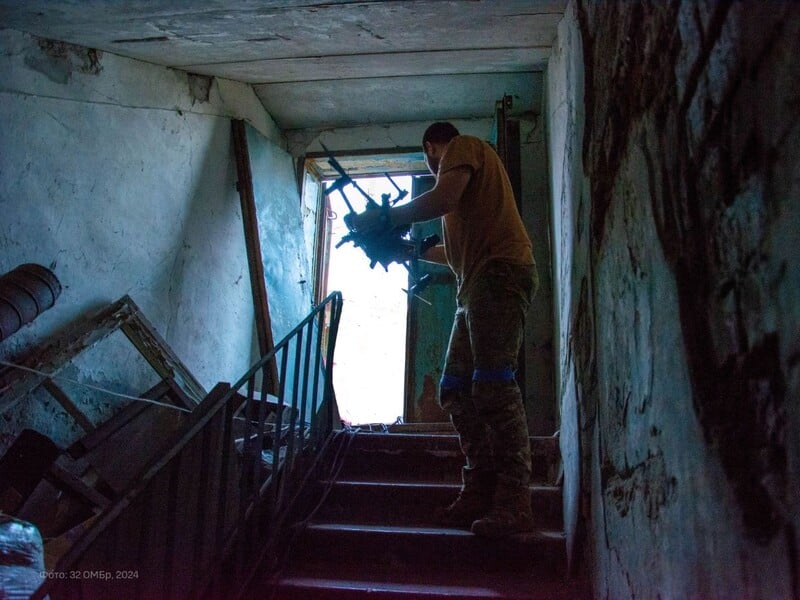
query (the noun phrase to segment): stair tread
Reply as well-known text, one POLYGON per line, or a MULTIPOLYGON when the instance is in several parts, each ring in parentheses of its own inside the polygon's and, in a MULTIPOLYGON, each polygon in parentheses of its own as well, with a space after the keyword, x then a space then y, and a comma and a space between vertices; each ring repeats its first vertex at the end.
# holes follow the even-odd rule
POLYGON ((334 590, 350 594, 359 592, 372 595, 407 596, 413 598, 501 598, 506 600, 544 598, 551 600, 564 599, 574 600, 580 597, 579 585, 568 582, 548 582, 541 584, 524 581, 514 582, 507 578, 495 581, 482 577, 480 582, 455 584, 393 581, 381 581, 369 578, 363 579, 347 579, 301 576, 282 577, 279 584, 282 589, 293 588, 301 588, 307 590, 334 590))
MULTIPOLYGON (((459 482, 438 482, 407 480, 402 481, 386 480, 338 479, 334 481, 326 480, 322 480, 321 483, 343 486, 361 487, 365 488, 369 487, 388 488, 410 488, 433 489, 459 490, 462 484, 459 482)), ((531 491, 544 493, 548 492, 559 493, 561 489, 559 486, 537 483, 528 486, 531 491)))
MULTIPOLYGON (((347 458, 343 466, 342 475, 347 478, 364 480, 368 479, 386 481, 399 479, 404 480, 412 476, 418 480, 460 482, 464 459, 457 434, 379 433, 352 433, 347 452, 347 458)), ((560 459, 560 452, 557 437, 529 437, 533 461, 532 480, 544 482, 554 481, 560 459)))
POLYGON ((371 563, 337 563, 333 564, 297 567, 290 567, 279 576, 277 581, 281 588, 304 588, 308 590, 332 589, 394 597, 408 594, 414 597, 433 597, 452 598, 463 597, 519 599, 539 598, 573 600, 587 598, 585 582, 577 579, 564 577, 546 577, 522 573, 515 575, 506 572, 501 574, 481 569, 459 572, 457 576, 447 570, 406 573, 391 569, 377 570, 371 563))
POLYGON ((437 432, 446 433, 452 433, 456 431, 450 421, 442 421, 440 422, 412 422, 388 425, 387 429, 390 432, 417 432, 419 433, 424 432, 433 433, 437 432))
POLYGON ((488 589, 469 586, 441 585, 418 583, 406 583, 390 581, 376 581, 371 579, 361 580, 349 580, 302 577, 298 576, 286 578, 281 580, 282 585, 291 584, 327 588, 368 590, 371 592, 390 591, 404 591, 410 593, 427 593, 434 592, 438 593, 445 592, 451 595, 457 594, 462 597, 506 597, 488 589), (492 592, 489 596, 485 592, 492 592))
MULTIPOLYGON (((449 444, 454 443, 458 444, 459 436, 456 432, 400 432, 392 431, 388 432, 382 431, 358 431, 353 433, 357 441, 373 442, 383 440, 404 444, 410 444, 417 442, 425 446, 441 443, 449 444)), ((558 446, 559 442, 557 436, 528 436, 532 444, 541 444, 558 446)))
MULTIPOLYGON (((390 534, 394 536, 410 535, 426 537, 479 538, 475 534, 464 529, 438 527, 352 523, 323 523, 309 523, 307 530, 312 531, 365 533, 384 534, 390 534)), ((531 532, 516 534, 509 537, 490 541, 498 543, 509 542, 530 544, 544 541, 553 542, 565 540, 565 535, 563 531, 544 529, 539 529, 531 532)))
MULTIPOLYGON (((409 431, 354 432, 339 478, 318 480, 320 486, 329 488, 329 496, 314 520, 306 525, 292 543, 294 550, 282 575, 272 581, 285 599, 347 600, 369 596, 390 599, 423 598, 433 600, 459 598, 549 599, 556 600, 588 598, 579 583, 566 579, 566 537, 561 524, 561 486, 550 484, 548 474, 540 468, 529 486, 536 518, 536 530, 499 539, 480 538, 466 529, 435 526, 434 511, 459 491, 462 457, 457 433, 434 431, 419 432, 409 431)), ((558 436, 530 437, 536 465, 552 465, 559 457, 558 436)))
MULTIPOLYGON (((328 499, 316 513, 315 522, 374 524, 378 523, 417 526, 437 526, 437 513, 456 498, 461 488, 461 483, 440 482, 356 481, 346 480, 330 484, 328 499)), ((546 485, 529 485, 531 512, 538 527, 555 529, 563 526, 563 500, 560 487, 546 485)))

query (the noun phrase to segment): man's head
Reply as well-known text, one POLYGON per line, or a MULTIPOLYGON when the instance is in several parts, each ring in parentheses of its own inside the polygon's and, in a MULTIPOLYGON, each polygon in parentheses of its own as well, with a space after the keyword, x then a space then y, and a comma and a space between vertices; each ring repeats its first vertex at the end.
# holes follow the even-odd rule
POLYGON ((449 122, 436 122, 428 127, 423 136, 422 142, 425 159, 426 164, 432 174, 437 175, 439 164, 444 151, 451 140, 459 134, 458 130, 449 122))

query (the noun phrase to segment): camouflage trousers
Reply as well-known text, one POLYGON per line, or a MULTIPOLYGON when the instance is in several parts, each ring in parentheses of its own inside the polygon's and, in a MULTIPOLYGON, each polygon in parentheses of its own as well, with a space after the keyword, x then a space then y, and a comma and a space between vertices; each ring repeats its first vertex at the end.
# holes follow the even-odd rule
POLYGON ((527 486, 530 480, 531 458, 526 415, 520 389, 515 378, 526 313, 538 285, 538 278, 535 265, 525 266, 496 261, 489 264, 458 301, 440 385, 439 405, 448 413, 459 436, 466 463, 463 471, 464 485, 471 481, 485 481, 488 476, 507 487, 527 486))

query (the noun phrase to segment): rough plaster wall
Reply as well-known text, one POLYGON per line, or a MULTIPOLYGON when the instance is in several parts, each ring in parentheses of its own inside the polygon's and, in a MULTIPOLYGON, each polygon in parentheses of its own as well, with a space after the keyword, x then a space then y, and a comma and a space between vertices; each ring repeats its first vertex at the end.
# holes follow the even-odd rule
MULTIPOLYGON (((0 356, 10 360, 82 317, 128 293, 197 378, 208 389, 218 381, 238 378, 250 363, 253 312, 230 138, 230 117, 245 118, 268 137, 280 143, 279 133, 248 86, 232 82, 193 77, 184 73, 81 48, 39 40, 10 30, 0 30, 0 139, 4 140, 0 161, 0 273, 26 261, 51 266, 63 285, 63 293, 53 308, 0 344, 0 356)), ((73 378, 130 393, 140 393, 152 383, 153 373, 117 338, 101 342, 92 360, 75 361, 66 374, 73 378)), ((0 452, 22 427, 32 427, 53 435, 60 444, 69 443, 78 430, 57 404, 46 397, 31 399, 6 412, 0 421, 0 452)), ((101 407, 89 400, 80 403, 96 421, 120 405, 107 399, 101 407)))
POLYGON ((294 175, 294 168, 290 155, 248 126, 246 130, 251 167, 253 174, 253 187, 259 231, 263 267, 265 276, 273 337, 276 343, 289 333, 311 310, 312 290, 311 271, 299 192, 294 175))
POLYGON ((558 28, 558 33, 548 65, 545 92, 545 109, 550 181, 552 242, 553 258, 552 267, 554 318, 554 374, 556 398, 560 408, 560 442, 564 474, 564 521, 568 552, 571 562, 580 552, 580 522, 582 494, 588 499, 588 491, 582 481, 581 456, 588 466, 591 455, 591 426, 595 408, 588 397, 591 391, 588 381, 577 386, 576 372, 579 361, 581 370, 586 369, 592 346, 590 311, 586 305, 591 281, 588 275, 588 189, 583 172, 581 158, 584 116, 583 103, 583 59, 579 27, 574 3, 570 3, 558 28))
MULTIPOLYGON (((586 123, 582 162, 590 183, 591 207, 579 209, 565 222, 588 220, 588 263, 582 267, 568 249, 558 254, 561 315, 561 378, 575 362, 578 411, 588 416, 580 444, 592 445, 583 485, 591 489, 592 507, 588 512, 596 590, 599 597, 800 598, 800 567, 797 553, 800 367, 800 243, 799 162, 800 65, 796 61, 796 40, 800 38, 800 5, 792 3, 674 1, 670 3, 576 2, 586 68, 586 123), (573 312, 565 311, 565 287, 569 298, 581 298, 573 312), (565 346, 573 331, 586 333, 574 346, 565 346)), ((562 399, 569 397, 569 380, 561 380, 562 399)), ((575 198, 558 206, 575 207, 575 198)))
MULTIPOLYGON (((312 291, 312 295, 317 293, 315 287, 320 275, 315 271, 317 264, 316 257, 317 247, 316 249, 318 220, 322 217, 321 211, 322 207, 319 199, 322 192, 321 185, 310 173, 304 173, 301 194, 301 217, 303 225, 306 253, 311 267, 309 286, 312 291)), ((321 298, 314 298, 316 302, 321 298)))

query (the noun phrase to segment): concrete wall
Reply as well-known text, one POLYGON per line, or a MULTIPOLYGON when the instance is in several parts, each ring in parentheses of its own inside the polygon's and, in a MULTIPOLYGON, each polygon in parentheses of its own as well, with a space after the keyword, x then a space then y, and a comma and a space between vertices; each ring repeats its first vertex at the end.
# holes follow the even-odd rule
POLYGON ((551 64, 548 87, 555 215, 560 369, 558 382, 566 424, 562 431, 569 490, 578 482, 591 501, 582 503, 597 598, 787 598, 800 596, 800 566, 798 557, 800 389, 800 212, 797 156, 800 66, 796 60, 796 40, 800 38, 800 5, 788 2, 682 2, 666 3, 572 3, 558 36, 561 53, 551 64), (569 104, 578 101, 579 63, 585 63, 585 113, 569 104), (576 449, 582 449, 583 468, 576 469, 576 449))
MULTIPOLYGON (((7 29, 0 32, 0 140, 0 272, 4 273, 21 263, 34 262, 51 267, 65 288, 55 307, 0 344, 0 357, 11 361, 78 319, 129 293, 167 342, 207 389, 220 381, 238 378, 250 363, 253 344, 253 314, 230 132, 230 117, 244 118, 276 148, 284 145, 279 133, 249 86, 233 82, 194 77, 181 72, 94 51, 42 41, 7 29)), ((64 374, 80 381, 137 394, 153 383, 153 374, 117 334, 87 357, 75 362, 64 374)), ((0 453, 22 427, 34 427, 66 445, 78 433, 73 422, 54 402, 45 396, 27 400, 5 413, 0 421, 0 453)), ((69 390, 95 421, 119 407, 119 403, 72 385, 69 390)), ((292 166, 280 173, 295 190, 292 166)))

